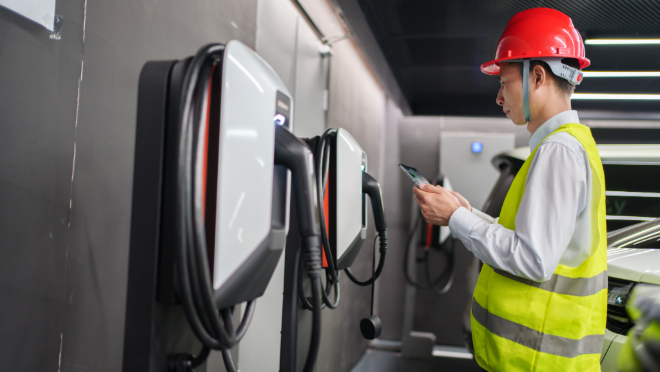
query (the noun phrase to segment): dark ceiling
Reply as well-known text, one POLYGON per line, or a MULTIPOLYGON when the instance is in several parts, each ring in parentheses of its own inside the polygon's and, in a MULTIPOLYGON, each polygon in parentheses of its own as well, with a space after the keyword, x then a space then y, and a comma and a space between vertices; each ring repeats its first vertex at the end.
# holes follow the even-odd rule
MULTIPOLYGON (((414 114, 419 115, 476 115, 501 116, 501 109, 494 103, 499 86, 496 78, 481 73, 479 68, 482 63, 493 59, 499 38, 508 20, 517 12, 534 7, 550 7, 568 14, 585 39, 593 38, 660 37, 660 0, 545 0, 533 1, 511 0, 490 1, 480 0, 357 0, 372 31, 414 114)), ((634 45, 624 46, 586 45, 586 55, 593 63, 584 71, 660 71, 660 45, 634 45)), ((576 91, 582 93, 660 93, 660 78, 593 78, 586 78, 576 91)), ((621 115, 644 112, 660 112, 660 101, 608 101, 574 100, 573 107, 577 109, 617 113, 621 115)))

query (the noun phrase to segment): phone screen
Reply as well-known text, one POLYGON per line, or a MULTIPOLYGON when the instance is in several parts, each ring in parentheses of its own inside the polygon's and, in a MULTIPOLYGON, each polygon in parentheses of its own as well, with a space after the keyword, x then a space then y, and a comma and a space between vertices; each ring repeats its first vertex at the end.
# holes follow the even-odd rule
POLYGON ((415 184, 418 188, 421 184, 430 184, 430 182, 423 176, 422 176, 418 170, 412 167, 407 166, 403 164, 399 164, 399 166, 404 172, 415 184))

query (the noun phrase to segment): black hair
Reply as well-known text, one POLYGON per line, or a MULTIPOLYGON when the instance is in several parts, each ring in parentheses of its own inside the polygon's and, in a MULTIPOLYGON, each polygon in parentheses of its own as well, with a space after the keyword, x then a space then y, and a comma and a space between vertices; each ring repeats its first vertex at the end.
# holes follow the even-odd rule
MULTIPOLYGON (((575 85, 572 84, 565 79, 558 76, 553 73, 550 67, 546 62, 539 60, 531 60, 530 63, 530 71, 532 71, 535 66, 539 65, 545 69, 547 75, 552 77, 556 87, 560 92, 564 93, 570 97, 575 89, 575 85)), ((573 58, 565 58, 560 61, 564 64, 574 68, 580 69, 580 64, 578 60, 573 58)), ((519 62, 519 70, 522 75, 523 64, 519 62)))

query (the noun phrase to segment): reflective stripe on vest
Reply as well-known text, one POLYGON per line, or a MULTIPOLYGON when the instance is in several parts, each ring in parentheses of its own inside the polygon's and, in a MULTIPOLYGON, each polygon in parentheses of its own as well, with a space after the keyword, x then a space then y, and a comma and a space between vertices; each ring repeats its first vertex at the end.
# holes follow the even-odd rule
POLYGON ((600 354, 604 339, 604 334, 593 335, 589 335, 577 340, 564 337, 546 334, 490 313, 480 305, 473 298, 472 305, 472 312, 475 320, 494 334, 501 337, 512 341, 537 351, 564 357, 572 358, 582 354, 592 354, 596 353, 600 354))
MULTIPOLYGON (((482 269, 473 297, 471 319, 476 360, 485 370, 493 371, 600 371, 600 354, 604 337, 607 303, 607 274, 604 176, 599 154, 589 128, 580 124, 565 124, 552 133, 567 132, 576 138, 587 152, 591 174, 591 191, 590 210, 582 212, 590 214, 593 246, 591 255, 578 267, 558 266, 549 281, 535 282, 486 265, 482 269)), ((536 153, 537 147, 522 166, 515 178, 505 199, 498 223, 508 229, 515 230, 515 218, 524 193, 530 165, 536 153)))
POLYGON ((548 291, 556 293, 582 297, 596 294, 602 290, 608 288, 608 277, 606 270, 597 275, 589 278, 571 278, 556 274, 553 274, 549 280, 544 282, 536 282, 529 279, 519 277, 497 268, 492 268, 496 273, 515 281, 548 291))

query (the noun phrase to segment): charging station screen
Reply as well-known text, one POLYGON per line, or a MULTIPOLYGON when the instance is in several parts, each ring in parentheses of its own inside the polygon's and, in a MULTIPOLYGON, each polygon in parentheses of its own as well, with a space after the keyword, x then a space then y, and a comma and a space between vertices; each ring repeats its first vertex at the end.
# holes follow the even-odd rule
POLYGON ((284 126, 290 128, 289 122, 291 107, 291 101, 289 97, 280 91, 277 91, 276 96, 276 110, 274 118, 274 122, 278 125, 284 126))

